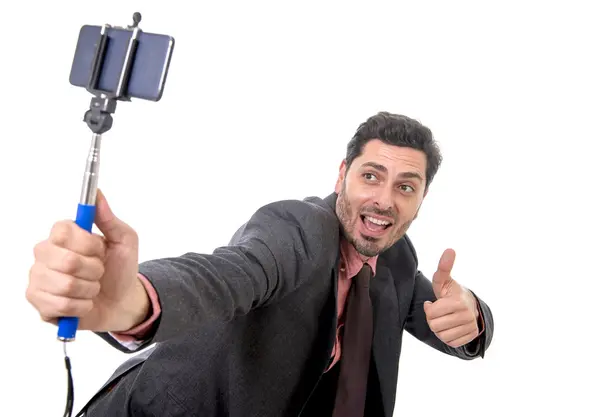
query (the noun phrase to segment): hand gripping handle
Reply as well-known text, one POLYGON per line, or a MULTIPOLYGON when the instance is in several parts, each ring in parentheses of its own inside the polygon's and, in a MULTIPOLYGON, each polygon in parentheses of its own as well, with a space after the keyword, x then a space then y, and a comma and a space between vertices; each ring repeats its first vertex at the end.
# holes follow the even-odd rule
MULTIPOLYGON (((62 341, 69 341, 74 340, 79 321, 78 317, 61 317, 58 321, 58 339, 62 341)), ((76 219, 76 224, 83 229, 91 233, 92 228, 94 221, 96 209, 95 205, 91 205, 79 204, 78 207, 76 219)))

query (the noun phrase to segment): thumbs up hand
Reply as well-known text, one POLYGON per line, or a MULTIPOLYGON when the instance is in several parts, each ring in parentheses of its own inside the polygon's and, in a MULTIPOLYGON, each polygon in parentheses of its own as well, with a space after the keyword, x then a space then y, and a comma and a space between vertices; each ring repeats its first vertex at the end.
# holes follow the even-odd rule
POLYGON ((470 342, 478 336, 480 330, 478 324, 479 312, 475 298, 472 293, 463 287, 450 276, 456 255, 453 249, 447 249, 443 254, 439 262, 438 268, 432 279, 433 290, 437 300, 433 303, 427 300, 424 304, 424 309, 429 327, 435 333, 438 338, 451 347, 457 348, 470 342))

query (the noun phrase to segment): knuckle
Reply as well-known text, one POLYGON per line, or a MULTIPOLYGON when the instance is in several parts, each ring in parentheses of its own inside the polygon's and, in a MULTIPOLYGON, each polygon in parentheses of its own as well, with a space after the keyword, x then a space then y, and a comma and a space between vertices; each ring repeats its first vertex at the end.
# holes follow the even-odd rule
POLYGON ((128 226, 127 225, 126 244, 127 246, 132 248, 137 248, 139 244, 139 236, 137 232, 132 228, 128 226))
POLYGON ((55 324, 57 320, 56 318, 51 316, 47 316, 40 312, 39 315, 41 320, 48 323, 52 323, 55 324))
POLYGON ((63 256, 61 264, 61 268, 63 272, 68 273, 73 273, 77 272, 80 264, 80 260, 78 255, 71 251, 67 251, 63 256))
POLYGON ((77 279, 69 276, 62 280, 61 285, 61 293, 65 295, 72 295, 74 296, 77 290, 78 286, 77 279))
POLYGON ((132 243, 137 243, 139 240, 139 236, 136 230, 128 226, 128 235, 131 239, 132 243))
POLYGON ((56 310, 62 314, 67 314, 69 311, 72 305, 72 303, 70 299, 61 297, 56 300, 54 304, 55 310, 56 310))
POLYGON ((34 262, 31 266, 28 273, 30 284, 31 286, 31 282, 35 280, 38 274, 39 267, 37 262, 34 262))
POLYGON ((78 316, 80 312, 78 305, 83 302, 69 298, 64 297, 58 299, 55 304, 55 310, 59 313, 54 315, 67 316, 78 316))
POLYGON ((64 245, 68 241, 70 233, 70 227, 66 221, 61 221, 54 224, 51 231, 51 238, 53 242, 59 245, 64 245))
POLYGON ((468 312, 462 310, 458 310, 460 311, 455 312, 456 318, 456 322, 462 325, 469 325, 472 319, 468 313, 468 312))
POLYGON ((31 305, 36 306, 35 297, 35 292, 34 288, 30 285, 26 288, 25 295, 26 300, 31 304, 31 305))
POLYGON ((50 313, 47 308, 39 308, 38 310, 38 314, 43 321, 46 322, 52 322, 50 321, 54 318, 53 317, 50 313))
POLYGON ((101 287, 100 283, 98 282, 91 282, 90 285, 90 298, 94 298, 100 293, 101 287))
POLYGON ((100 266, 95 276, 94 277, 94 281, 100 283, 100 282, 103 278, 105 274, 105 271, 104 266, 100 266))
POLYGON ((44 274, 45 268, 40 263, 36 262, 29 268, 29 276, 28 291, 34 291, 34 288, 38 285, 40 281, 44 279, 44 274))
POLYGON ((92 267, 93 269, 93 279, 97 280, 101 279, 105 272, 105 268, 104 263, 100 260, 95 260, 92 267))
POLYGON ((91 300, 78 300, 78 302, 77 303, 73 305, 71 314, 75 316, 82 317, 84 316, 92 310, 93 306, 93 304, 91 300))
POLYGON ((97 243, 94 238, 91 234, 87 233, 88 234, 81 234, 72 240, 74 240, 74 244, 80 253, 83 253, 89 255, 94 255, 94 256, 98 254, 98 248, 97 243))
POLYGON ((93 238, 96 242, 95 241, 95 246, 97 249, 97 255, 102 259, 104 259, 106 255, 106 250, 107 250, 105 241, 102 237, 95 235, 94 234, 93 238))
POLYGON ((36 244, 33 249, 33 254, 35 259, 39 259, 45 251, 47 247, 47 241, 41 241, 36 244))

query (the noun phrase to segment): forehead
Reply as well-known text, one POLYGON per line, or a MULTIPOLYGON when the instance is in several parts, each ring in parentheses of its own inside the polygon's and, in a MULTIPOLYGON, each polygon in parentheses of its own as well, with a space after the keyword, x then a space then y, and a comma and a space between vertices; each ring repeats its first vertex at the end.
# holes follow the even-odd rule
POLYGON ((417 172, 424 178, 425 177, 427 162, 425 152, 411 148, 391 145, 385 143, 377 139, 368 142, 364 147, 361 155, 354 160, 353 164, 355 169, 359 169, 364 164, 368 162, 374 162, 384 166, 389 172, 394 173, 410 171, 417 172))

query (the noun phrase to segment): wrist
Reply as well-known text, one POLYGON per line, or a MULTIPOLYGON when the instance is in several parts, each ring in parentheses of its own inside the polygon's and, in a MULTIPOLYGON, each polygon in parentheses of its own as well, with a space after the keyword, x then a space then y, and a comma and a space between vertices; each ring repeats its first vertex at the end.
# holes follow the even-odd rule
POLYGON ((134 328, 148 319, 151 312, 151 301, 145 288, 140 279, 136 277, 135 281, 127 297, 121 302, 122 308, 120 310, 119 314, 122 319, 119 324, 119 329, 113 331, 118 332, 125 332, 134 328))

